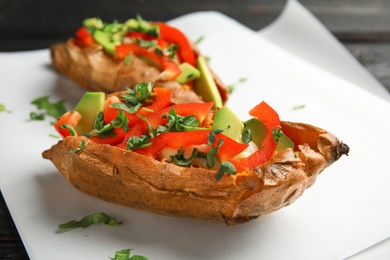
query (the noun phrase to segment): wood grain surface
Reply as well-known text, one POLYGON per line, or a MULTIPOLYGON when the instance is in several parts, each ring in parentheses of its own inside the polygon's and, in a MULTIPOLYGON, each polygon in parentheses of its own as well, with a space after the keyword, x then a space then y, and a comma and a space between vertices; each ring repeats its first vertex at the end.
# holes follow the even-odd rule
MULTIPOLYGON (((254 30, 258 30, 266 26, 276 19, 284 7, 286 0, 249 0, 245 1, 237 0, 209 0, 185 1, 173 0, 169 1, 149 0, 135 0, 131 1, 119 0, 95 0, 91 1, 69 0, 0 0, 0 52, 8 52, 48 48, 52 44, 70 38, 85 17, 96 16, 108 21, 116 20, 123 21, 139 13, 147 20, 168 20, 184 14, 199 11, 212 10, 221 12, 235 19, 254 30)), ((390 91, 390 0, 301 0, 300 2, 314 14, 375 77, 390 91)), ((2 196, 0 196, 0 259, 29 259, 2 196)))

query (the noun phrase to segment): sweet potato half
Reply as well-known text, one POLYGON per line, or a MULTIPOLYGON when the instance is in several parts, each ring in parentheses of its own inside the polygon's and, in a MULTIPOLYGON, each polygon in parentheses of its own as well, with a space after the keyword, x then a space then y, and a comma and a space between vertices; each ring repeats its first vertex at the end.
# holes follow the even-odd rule
POLYGON ((281 122, 283 132, 293 140, 296 146, 296 152, 289 148, 277 153, 263 165, 230 176, 224 175, 220 180, 216 181, 216 171, 204 168, 184 167, 147 157, 128 150, 124 150, 113 146, 96 144, 85 137, 68 137, 43 152, 43 157, 52 161, 69 183, 82 192, 108 202, 155 213, 174 217, 193 218, 222 221, 230 225, 247 222, 264 214, 268 214, 292 203, 309 187, 313 184, 320 173, 343 155, 348 153, 349 147, 327 131, 307 124, 287 122, 281 122), (84 139, 86 147, 75 154, 70 151, 79 148, 84 139))
MULTIPOLYGON (((165 87, 173 90, 173 95, 172 99, 174 103, 195 102, 201 102, 202 98, 187 86, 184 86, 175 81, 165 81, 158 79, 161 72, 158 68, 148 64, 146 62, 134 55, 129 65, 122 59, 118 59, 106 53, 101 45, 96 44, 86 47, 79 46, 75 38, 71 38, 64 42, 53 45, 50 49, 52 63, 56 70, 72 80, 82 87, 92 91, 99 91, 107 93, 112 93, 134 87, 137 84, 143 82, 152 82, 155 87, 165 87)), ((218 76, 210 69, 211 74, 221 96, 223 103, 227 101, 229 93, 227 88, 218 76)), ((200 55, 199 51, 194 48, 195 52, 200 55)))

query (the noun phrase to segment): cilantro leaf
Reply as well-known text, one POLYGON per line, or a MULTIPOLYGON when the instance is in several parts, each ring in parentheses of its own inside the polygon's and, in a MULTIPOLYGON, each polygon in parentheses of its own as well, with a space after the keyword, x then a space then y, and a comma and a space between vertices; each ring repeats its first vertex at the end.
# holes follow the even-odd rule
POLYGON ((71 136, 76 136, 77 134, 76 130, 71 126, 69 124, 66 124, 59 126, 59 130, 60 129, 64 128, 69 130, 71 136))
POLYGON ((82 150, 86 147, 85 140, 82 140, 82 141, 79 147, 75 149, 69 151, 72 153, 76 153, 82 150))
POLYGON ((278 143, 279 140, 284 134, 281 129, 274 128, 272 131, 273 138, 275 143, 278 143))
POLYGON ((31 100, 31 104, 35 105, 37 109, 46 111, 39 116, 38 117, 36 113, 33 113, 32 118, 30 113, 30 116, 31 120, 43 120, 41 115, 48 115, 53 117, 57 119, 59 117, 65 113, 67 112, 67 110, 64 103, 66 101, 62 100, 61 100, 57 102, 51 102, 50 103, 48 95, 43 97, 37 98, 32 101, 31 100))
POLYGON ((182 149, 178 150, 178 152, 176 155, 172 156, 171 157, 172 162, 173 162, 177 165, 181 166, 186 167, 190 166, 195 159, 196 158, 197 158, 199 151, 196 147, 194 150, 193 148, 192 156, 191 154, 190 158, 185 158, 183 152, 184 154, 184 150, 182 149))
POLYGON ((78 221, 74 220, 58 225, 58 228, 63 229, 84 228, 85 228, 93 224, 99 223, 103 223, 110 226, 115 225, 119 225, 123 223, 117 221, 115 217, 112 217, 104 213, 97 213, 95 214, 89 215, 85 217, 78 221))
POLYGON ((109 123, 105 124, 103 116, 103 113, 99 112, 96 116, 93 125, 93 131, 92 131, 88 133, 83 133, 82 135, 89 137, 96 136, 104 137, 109 136, 115 136, 115 134, 112 130, 115 128, 122 128, 126 133, 128 130, 128 119, 124 113, 120 110, 118 110, 118 116, 109 123))
POLYGON ((226 173, 229 177, 232 173, 233 175, 236 171, 236 170, 233 164, 229 162, 225 161, 223 163, 222 161, 219 171, 217 173, 216 177, 217 181, 221 179, 224 173, 226 173))
POLYGON ((130 256, 130 253, 132 249, 124 249, 122 250, 116 251, 115 256, 112 258, 110 257, 111 260, 147 260, 149 259, 143 256, 137 255, 130 256))
POLYGON ((134 149, 146 147, 151 145, 153 144, 148 142, 152 139, 151 138, 149 135, 142 135, 140 136, 135 136, 128 138, 126 142, 128 151, 129 150, 134 150, 134 149))
POLYGON ((246 144, 247 144, 252 141, 252 136, 251 129, 248 128, 246 129, 242 132, 242 141, 246 144))
POLYGON ((127 88, 128 93, 121 95, 121 99, 125 101, 126 103, 131 105, 135 105, 148 99, 151 97, 152 91, 153 83, 149 82, 144 82, 137 84, 134 88, 134 89, 127 88))
POLYGON ((5 106, 6 105, 0 104, 0 112, 6 112, 10 113, 11 111, 12 110, 8 110, 5 106))
POLYGON ((199 120, 193 115, 183 116, 177 115, 175 109, 174 111, 173 107, 168 115, 163 115, 164 118, 168 118, 168 122, 166 127, 168 132, 169 131, 180 131, 191 130, 199 126, 199 120))

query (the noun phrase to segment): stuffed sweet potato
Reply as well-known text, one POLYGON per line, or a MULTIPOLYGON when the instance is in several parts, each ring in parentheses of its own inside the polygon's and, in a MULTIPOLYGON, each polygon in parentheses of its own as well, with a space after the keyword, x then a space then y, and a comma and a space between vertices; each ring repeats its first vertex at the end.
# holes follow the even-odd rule
POLYGON ((223 221, 229 225, 246 222, 264 214, 268 214, 292 203, 309 187, 313 184, 320 173, 344 154, 348 154, 349 148, 329 132, 307 124, 280 121, 276 112, 263 101, 248 112, 254 117, 243 123, 239 120, 229 108, 212 109, 213 103, 196 103, 174 104, 167 102, 157 108, 164 96, 159 91, 163 91, 168 99, 170 90, 157 88, 135 104, 129 105, 129 100, 139 96, 148 85, 138 85, 134 90, 110 95, 100 107, 94 110, 96 117, 92 126, 81 132, 77 130, 83 116, 79 104, 76 109, 63 115, 54 126, 64 138, 52 147, 43 152, 43 157, 52 161, 68 182, 81 191, 108 202, 169 216, 223 221))
POLYGON ((226 101, 228 97, 228 91, 226 87, 213 71, 211 71, 205 59, 181 31, 162 22, 147 22, 140 17, 136 19, 130 19, 123 23, 115 22, 110 24, 104 23, 99 18, 91 18, 84 20, 82 27, 76 32, 75 36, 62 43, 55 44, 50 48, 52 63, 57 70, 71 79, 81 86, 92 91, 99 91, 110 93, 131 88, 142 82, 153 82, 155 87, 165 87, 173 90, 173 99, 176 103, 190 102, 213 101, 217 107, 221 107, 226 101))

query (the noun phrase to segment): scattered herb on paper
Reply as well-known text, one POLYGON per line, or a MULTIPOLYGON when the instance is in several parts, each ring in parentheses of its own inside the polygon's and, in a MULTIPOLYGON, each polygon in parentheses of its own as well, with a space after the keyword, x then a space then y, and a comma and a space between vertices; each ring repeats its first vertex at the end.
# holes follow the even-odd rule
POLYGON ((140 255, 136 255, 130 256, 130 253, 132 249, 124 249, 122 250, 116 251, 115 256, 112 258, 110 257, 111 260, 148 260, 148 258, 140 255))
POLYGON ((204 40, 205 36, 201 36, 196 40, 195 40, 194 44, 195 42, 195 45, 201 44, 200 43, 204 40))
POLYGON ((35 105, 38 110, 40 110, 40 112, 31 112, 30 115, 30 119, 33 120, 44 120, 46 115, 50 116, 56 119, 65 113, 67 110, 64 103, 66 101, 62 100, 55 102, 50 102, 48 96, 43 96, 45 97, 40 97, 35 99, 30 103, 34 105, 35 105))
POLYGON ((294 110, 302 109, 305 108, 305 105, 296 105, 298 106, 294 106, 293 109, 294 110))
POLYGON ((79 227, 85 228, 93 224, 99 223, 103 223, 110 226, 114 225, 118 225, 122 224, 122 222, 118 222, 115 217, 112 217, 104 213, 97 213, 95 214, 89 215, 85 217, 78 221, 74 220, 58 225, 59 230, 60 229, 66 229, 81 228, 79 227))
POLYGON ((228 90, 230 94, 233 93, 233 92, 238 84, 243 83, 247 81, 247 78, 238 78, 240 79, 236 82, 227 86, 228 90))
POLYGON ((0 103, 0 112, 6 112, 10 113, 12 111, 10 110, 5 107, 6 106, 0 103))

